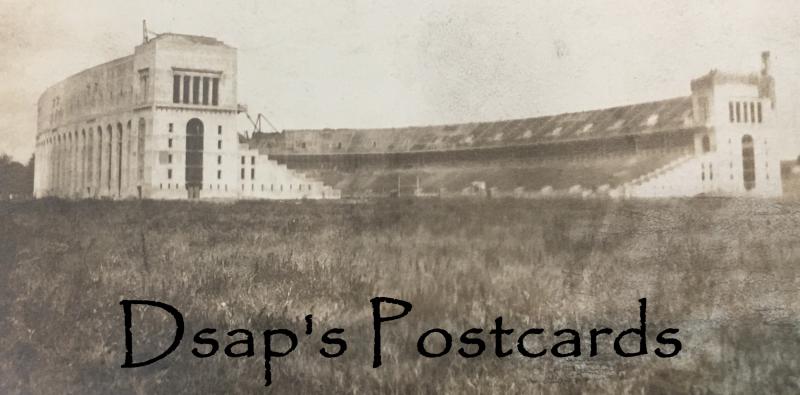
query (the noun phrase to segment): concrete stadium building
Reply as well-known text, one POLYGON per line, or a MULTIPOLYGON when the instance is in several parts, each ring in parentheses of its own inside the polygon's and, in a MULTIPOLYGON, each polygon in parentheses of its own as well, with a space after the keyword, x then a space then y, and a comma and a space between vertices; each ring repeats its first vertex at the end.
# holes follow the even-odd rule
POLYGON ((237 50, 213 38, 165 33, 136 47, 134 54, 83 71, 47 89, 39 99, 34 192, 37 197, 52 196, 74 198, 239 199, 257 198, 276 199, 361 197, 400 195, 425 196, 484 195, 530 197, 566 195, 620 197, 744 196, 773 197, 782 195, 780 149, 788 132, 779 126, 768 53, 762 54, 763 70, 750 74, 730 74, 714 70, 691 82, 689 96, 627 106, 541 117, 462 124, 379 129, 294 130, 243 137, 237 131, 237 115, 246 109, 237 102, 237 50))
POLYGON ((263 198, 269 199, 338 198, 339 192, 271 160, 240 140, 236 124, 238 113, 245 109, 237 103, 237 50, 213 38, 176 34, 162 34, 137 46, 133 54, 80 72, 47 89, 38 100, 38 129, 36 137, 34 192, 36 197, 54 196, 69 198, 128 198, 183 199, 207 198, 230 199, 263 198))
POLYGON ((251 144, 282 164, 304 171, 342 191, 345 196, 405 195, 428 196, 484 195, 530 197, 561 195, 632 197, 738 196, 773 197, 782 195, 780 152, 789 134, 778 123, 773 78, 770 74, 769 52, 762 53, 763 70, 749 74, 731 74, 714 70, 690 83, 691 95, 656 102, 559 115, 489 122, 385 129, 347 129, 293 130, 280 133, 255 135, 251 144))

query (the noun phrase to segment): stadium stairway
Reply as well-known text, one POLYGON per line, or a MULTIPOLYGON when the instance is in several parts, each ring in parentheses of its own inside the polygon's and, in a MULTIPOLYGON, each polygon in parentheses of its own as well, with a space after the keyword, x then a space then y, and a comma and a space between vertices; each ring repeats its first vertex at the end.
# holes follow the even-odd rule
POLYGON ((696 182, 694 177, 702 159, 692 155, 685 155, 671 161, 662 167, 640 176, 629 182, 623 184, 617 192, 625 197, 655 198, 666 196, 693 196, 703 193, 702 183, 696 182))
POLYGON ((341 197, 341 191, 296 170, 290 169, 285 165, 271 159, 265 154, 260 154, 258 150, 252 148, 247 144, 240 143, 240 152, 242 156, 241 198, 265 199, 337 199, 341 197), (256 158, 254 164, 247 158, 256 158), (247 168, 252 168, 252 174, 247 172, 247 168))

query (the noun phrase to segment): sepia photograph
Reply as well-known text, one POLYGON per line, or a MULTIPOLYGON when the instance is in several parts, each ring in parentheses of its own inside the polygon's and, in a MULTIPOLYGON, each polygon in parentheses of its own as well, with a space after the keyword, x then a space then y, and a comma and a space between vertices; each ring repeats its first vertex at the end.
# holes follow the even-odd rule
POLYGON ((792 0, 632 1, 476 0, 399 1, 109 0, 0 0, 0 394, 800 394, 800 3, 792 0))

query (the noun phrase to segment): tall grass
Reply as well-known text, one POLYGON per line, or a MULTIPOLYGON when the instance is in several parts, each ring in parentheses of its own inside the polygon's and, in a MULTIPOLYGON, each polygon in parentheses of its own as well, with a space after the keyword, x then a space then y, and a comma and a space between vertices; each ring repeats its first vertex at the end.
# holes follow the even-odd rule
MULTIPOLYGON (((787 202, 701 199, 644 202, 476 200, 380 200, 364 202, 243 202, 233 203, 65 201, 53 200, 0 204, 0 393, 248 393, 264 391, 261 350, 252 358, 229 359, 219 354, 203 361, 190 355, 192 334, 203 328, 260 330, 287 327, 302 335, 305 314, 314 314, 315 334, 301 337, 297 352, 273 363, 273 393, 715 393, 800 393, 800 231, 800 204, 787 202), (598 357, 554 358, 495 357, 487 334, 487 352, 475 360, 464 360, 453 352, 442 358, 428 360, 415 352, 416 339, 427 329, 441 326, 457 335, 471 327, 491 328, 495 317, 504 316, 504 326, 517 329, 575 327, 582 333, 601 325, 620 330, 637 325, 637 299, 647 297, 649 327, 679 327, 684 349, 677 358, 663 360, 652 356, 619 359, 605 342, 598 357), (188 328, 180 349, 148 368, 120 369, 125 352, 121 299, 150 299, 169 303, 183 312, 188 328), (408 300, 415 306, 409 316, 386 326, 383 345, 383 366, 373 370, 370 297, 387 296, 408 300), (320 333, 332 327, 344 327, 349 350, 342 357, 329 360, 318 355, 320 333)), ((152 312, 134 314, 137 355, 153 354, 166 347, 173 335, 169 317, 152 312)))

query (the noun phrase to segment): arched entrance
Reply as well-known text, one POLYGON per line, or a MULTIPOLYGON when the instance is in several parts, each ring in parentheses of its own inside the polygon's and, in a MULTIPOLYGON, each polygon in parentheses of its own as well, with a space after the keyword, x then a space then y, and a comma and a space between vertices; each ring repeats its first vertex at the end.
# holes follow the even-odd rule
POLYGON ((194 199, 199 198, 203 180, 203 163, 204 127, 202 121, 196 118, 192 118, 187 124, 186 129, 186 156, 185 181, 189 199, 194 199))
POLYGON ((755 170, 754 149, 753 138, 749 135, 744 135, 742 138, 742 151, 743 173, 743 180, 745 189, 749 191, 755 187, 755 170))

